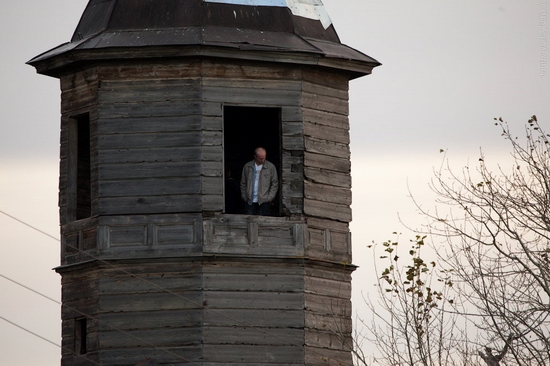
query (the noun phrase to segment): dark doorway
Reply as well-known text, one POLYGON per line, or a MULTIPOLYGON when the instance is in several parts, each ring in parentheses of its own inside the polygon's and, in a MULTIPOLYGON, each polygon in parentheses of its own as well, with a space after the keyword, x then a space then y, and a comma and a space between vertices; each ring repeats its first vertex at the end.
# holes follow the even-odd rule
POLYGON ((272 207, 272 215, 280 216, 281 170, 281 108, 224 106, 224 154, 226 187, 225 194, 225 213, 236 214, 244 213, 244 204, 240 198, 240 193, 234 187, 239 185, 243 165, 254 159, 254 150, 258 147, 266 148, 267 160, 275 165, 279 178, 279 190, 272 207), (234 195, 238 195, 236 200, 234 195))

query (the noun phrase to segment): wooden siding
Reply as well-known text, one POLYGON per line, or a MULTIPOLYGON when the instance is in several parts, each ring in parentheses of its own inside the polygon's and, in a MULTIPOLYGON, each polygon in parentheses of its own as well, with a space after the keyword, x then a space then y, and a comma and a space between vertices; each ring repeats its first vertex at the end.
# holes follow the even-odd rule
POLYGON ((287 261, 244 261, 233 260, 204 263, 205 319, 203 339, 205 350, 205 362, 218 363, 288 364, 295 365, 303 364, 304 322, 303 312, 304 302, 303 263, 295 260, 287 261))
POLYGON ((351 300, 351 277, 352 267, 340 266, 325 266, 312 264, 305 269, 305 344, 305 357, 307 365, 352 365, 352 324, 351 317, 352 311, 351 300))
POLYGON ((318 264, 296 258, 280 260, 240 258, 233 258, 141 260, 92 263, 61 269, 63 309, 62 313, 64 350, 62 366, 86 364, 72 355, 75 319, 87 315, 88 357, 104 365, 133 366, 147 357, 154 357, 158 362, 175 363, 207 362, 212 364, 233 363, 312 365, 322 364, 323 356, 331 365, 336 361, 351 365, 348 343, 351 332, 350 274, 353 268, 340 265, 318 264))
POLYGON ((351 191, 349 133, 349 126, 348 117, 349 111, 348 82, 345 76, 318 71, 304 70, 303 97, 304 155, 304 213, 309 216, 325 218, 349 223, 351 219, 351 191))
POLYGON ((76 219, 76 174, 77 150, 74 142, 76 138, 75 131, 71 124, 75 124, 75 118, 88 113, 90 129, 90 151, 91 177, 90 181, 92 201, 92 216, 97 209, 97 203, 93 200, 97 183, 96 157, 97 151, 97 133, 98 89, 99 81, 96 68, 92 68, 87 70, 78 72, 60 78, 61 88, 61 114, 60 155, 59 206, 60 224, 65 224, 76 219))
MULTIPOLYGON (((98 176, 99 181, 97 193, 100 215, 181 212, 196 212, 201 210, 201 195, 202 191, 200 158, 203 139, 200 120, 201 111, 200 94, 200 79, 192 77, 173 79, 143 78, 143 75, 128 74, 126 80, 121 80, 119 75, 112 75, 106 70, 101 70, 106 77, 102 80, 99 95, 99 103, 101 107, 99 111, 98 134, 99 163, 98 176)), ((167 67, 155 67, 154 72, 161 73, 167 67)))

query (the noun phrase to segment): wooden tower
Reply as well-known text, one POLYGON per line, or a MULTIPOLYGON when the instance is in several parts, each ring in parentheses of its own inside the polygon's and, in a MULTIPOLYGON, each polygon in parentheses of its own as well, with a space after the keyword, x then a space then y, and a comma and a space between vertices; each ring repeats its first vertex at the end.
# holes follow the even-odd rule
POLYGON ((348 81, 369 74, 379 62, 341 43, 319 0, 90 0, 71 41, 28 61, 40 73, 61 79, 61 132, 59 202, 62 245, 60 266, 56 269, 62 278, 62 365, 132 366, 137 364, 176 365, 351 365, 351 245, 349 232, 351 191, 348 109, 348 81), (234 176, 238 181, 243 164, 251 160, 256 146, 263 146, 279 174, 279 191, 270 217, 244 215, 239 207, 229 206, 230 191, 225 184, 234 176))

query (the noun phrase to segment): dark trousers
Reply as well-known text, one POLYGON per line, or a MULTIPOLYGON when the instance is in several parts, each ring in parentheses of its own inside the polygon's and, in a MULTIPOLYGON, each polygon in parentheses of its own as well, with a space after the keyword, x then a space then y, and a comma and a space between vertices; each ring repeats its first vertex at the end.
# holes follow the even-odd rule
POLYGON ((250 204, 249 203, 245 203, 245 214, 248 215, 252 215, 269 216, 270 214, 271 208, 271 204, 270 202, 266 202, 260 205, 258 203, 254 203, 250 204))

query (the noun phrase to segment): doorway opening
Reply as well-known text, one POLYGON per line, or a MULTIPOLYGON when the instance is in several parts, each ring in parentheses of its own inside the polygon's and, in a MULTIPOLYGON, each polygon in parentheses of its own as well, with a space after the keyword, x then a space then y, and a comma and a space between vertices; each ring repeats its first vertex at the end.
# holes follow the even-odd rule
POLYGON ((258 146, 266 149, 268 161, 275 165, 279 179, 279 188, 271 210, 271 216, 280 216, 281 200, 282 173, 281 166, 281 108, 267 107, 254 107, 224 106, 224 143, 225 203, 224 212, 230 214, 244 214, 244 203, 241 198, 239 185, 244 164, 254 159, 254 151, 258 146))

